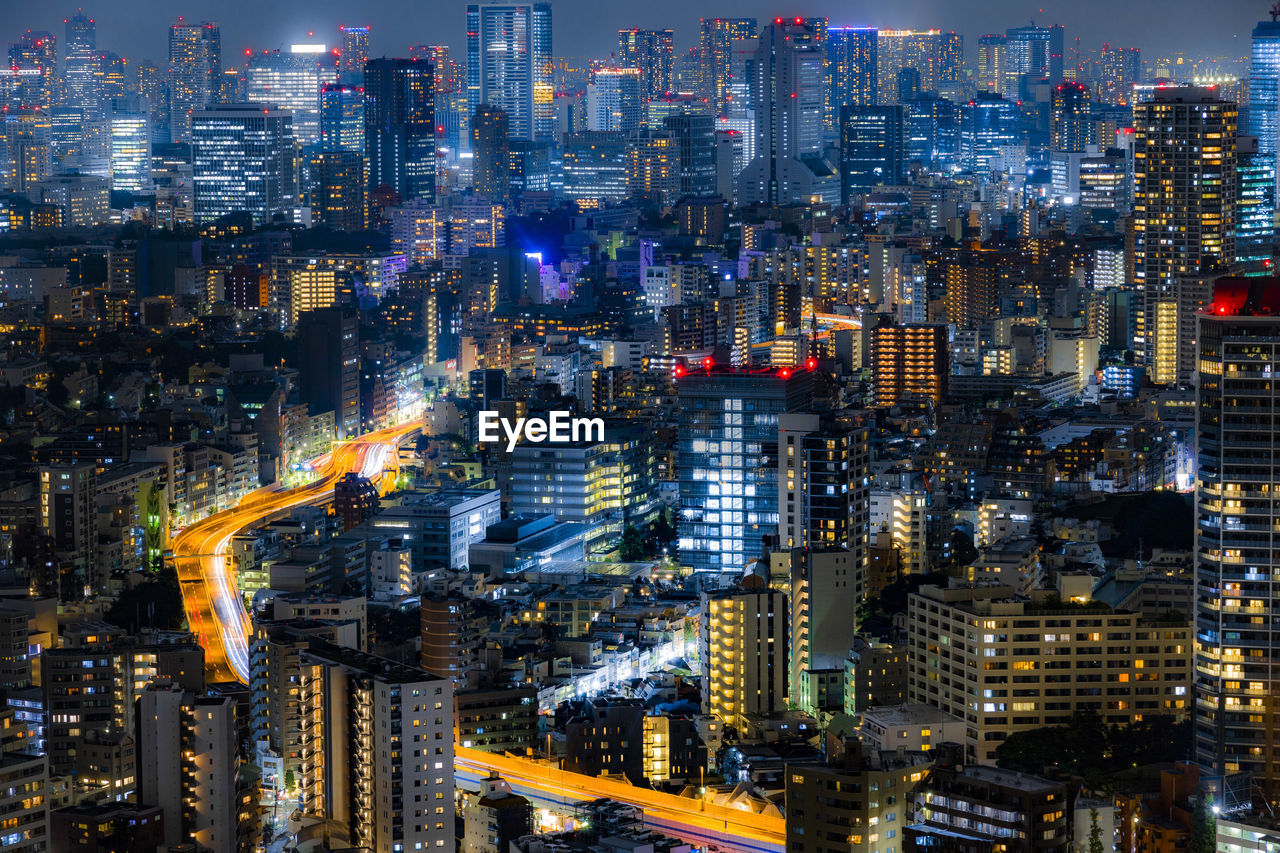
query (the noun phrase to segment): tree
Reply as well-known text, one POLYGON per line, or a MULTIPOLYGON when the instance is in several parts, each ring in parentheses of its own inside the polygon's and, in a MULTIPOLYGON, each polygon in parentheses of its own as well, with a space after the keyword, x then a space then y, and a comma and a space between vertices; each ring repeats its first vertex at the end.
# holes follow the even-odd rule
POLYGON ((1188 853, 1213 853, 1216 849, 1216 817, 1212 810, 1212 796, 1206 794, 1199 798, 1192 816, 1188 853))
POLYGON ((1091 824, 1089 833, 1087 853, 1104 853, 1104 848, 1102 840, 1102 832, 1099 820, 1099 814, 1096 807, 1090 807, 1090 818, 1091 824))
POLYGON ((622 534, 619 553, 620 560, 624 562, 634 562, 644 559, 644 553, 643 540, 638 529, 631 524, 627 524, 622 534))
POLYGON ((284 786, 286 790, 293 790, 296 782, 294 769, 290 768, 285 771, 284 778, 284 786))

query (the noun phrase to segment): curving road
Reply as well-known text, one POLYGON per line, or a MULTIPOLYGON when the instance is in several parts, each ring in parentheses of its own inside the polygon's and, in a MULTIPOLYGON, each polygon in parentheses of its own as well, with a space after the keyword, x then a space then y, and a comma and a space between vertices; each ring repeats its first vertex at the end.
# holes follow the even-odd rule
POLYGON ((231 509, 213 515, 180 531, 172 540, 172 552, 190 628, 204 649, 209 680, 249 682, 249 645, 253 628, 238 591, 229 550, 231 539, 241 531, 298 506, 328 501, 338 480, 347 473, 359 473, 376 483, 383 493, 389 490, 398 470, 398 444, 422 427, 420 422, 382 429, 340 444, 312 463, 319 477, 307 485, 287 490, 276 484, 253 491, 231 509))

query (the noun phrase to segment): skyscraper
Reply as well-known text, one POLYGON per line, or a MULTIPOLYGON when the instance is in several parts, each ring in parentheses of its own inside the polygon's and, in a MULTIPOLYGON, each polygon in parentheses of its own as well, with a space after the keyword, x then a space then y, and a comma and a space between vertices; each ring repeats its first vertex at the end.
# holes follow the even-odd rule
POLYGON ((834 202, 839 198, 839 181, 834 169, 822 157, 823 121, 826 95, 823 71, 825 52, 814 27, 779 18, 763 29, 754 51, 753 86, 756 96, 755 156, 738 177, 738 202, 745 205, 761 203, 780 205, 806 203, 816 198, 834 202))
POLYGON ((419 198, 433 200, 435 196, 435 138, 433 69, 428 61, 383 58, 368 61, 365 68, 365 153, 369 163, 369 185, 372 190, 384 185, 393 189, 404 200, 419 198))
POLYGON ((509 148, 510 137, 508 117, 505 112, 487 104, 481 104, 471 119, 471 147, 473 155, 473 187, 475 192, 496 203, 504 203, 508 197, 510 157, 509 148))
POLYGON ((1217 281, 1210 309, 1198 315, 1196 425, 1197 458, 1195 552, 1196 632, 1194 677, 1196 754, 1200 764, 1216 775, 1250 772, 1267 800, 1274 800, 1280 787, 1280 751, 1275 740, 1276 710, 1271 700, 1280 684, 1274 650, 1274 631, 1277 609, 1273 586, 1278 560, 1268 532, 1278 523, 1268 487, 1280 477, 1280 454, 1268 439, 1269 424, 1280 415, 1272 378, 1280 369, 1280 280, 1238 278, 1217 281))
POLYGON ((505 2, 501 0, 483 0, 467 5, 467 60, 469 105, 472 111, 483 102, 502 110, 508 114, 512 136, 518 138, 554 140, 553 86, 551 77, 552 55, 552 6, 547 2, 505 2))
POLYGON ((831 90, 829 95, 832 111, 838 116, 842 106, 871 106, 878 103, 878 32, 875 28, 833 27, 827 30, 828 61, 831 90))
POLYGON ((1043 27, 1034 24, 1026 27, 1012 28, 1006 31, 1008 59, 1011 73, 1015 78, 1028 75, 1035 79, 1061 80, 1063 76, 1064 44, 1064 29, 1060 24, 1043 27))
POLYGON ((875 106, 846 106, 841 109, 840 136, 841 204, 849 204, 850 196, 870 191, 872 187, 880 185, 899 185, 904 181, 905 135, 904 107, 900 104, 875 106))
POLYGON ((1275 154, 1262 153, 1258 137, 1241 136, 1236 139, 1237 159, 1237 175, 1235 241, 1235 260, 1247 273, 1257 274, 1270 270, 1276 233, 1274 218, 1276 193, 1275 154))
POLYGON ((357 436, 360 431, 360 397, 359 393, 360 355, 358 319, 354 311, 349 306, 335 306, 303 312, 297 320, 297 338, 300 356, 299 389, 301 400, 307 404, 313 414, 333 411, 338 440, 357 436))
POLYGON ((640 71, 642 86, 642 96, 646 99, 658 98, 667 93, 675 91, 673 74, 674 52, 674 35, 671 29, 659 30, 619 29, 619 42, 618 61, 621 66, 635 68, 640 71))
POLYGON ((274 214, 285 211, 297 202, 293 163, 292 118, 288 111, 269 109, 260 104, 232 104, 194 111, 190 116, 195 222, 206 223, 231 213, 249 212, 257 223, 270 222, 274 214))
POLYGON ((701 18, 700 47, 701 95, 711 106, 712 111, 717 115, 726 114, 729 108, 732 71, 733 41, 755 38, 757 23, 755 18, 701 18))
POLYGON ((8 70, 17 82, 10 98, 10 107, 49 109, 57 100, 59 84, 56 39, 50 32, 28 30, 9 46, 8 57, 8 70))
POLYGON ((942 325, 899 325, 883 323, 871 331, 871 364, 874 381, 874 406, 881 408, 891 407, 905 396, 932 400, 936 405, 946 393, 949 370, 948 355, 947 327, 942 325))
POLYGON ((309 203, 315 225, 341 231, 362 231, 367 226, 367 182, 364 157, 358 152, 349 150, 319 151, 309 157, 310 175, 309 203))
POLYGON ((64 20, 66 57, 63 68, 66 104, 84 109, 98 109, 100 96, 97 78, 98 58, 96 51, 95 21, 78 9, 76 14, 64 20))
POLYGON ((1055 86, 1051 98, 1050 133, 1050 147, 1052 151, 1083 152, 1090 142, 1091 118, 1089 89, 1076 81, 1063 81, 1055 86))
POLYGON ((981 37, 978 42, 976 86, 978 90, 1005 94, 1009 94, 1008 81, 1009 76, 1007 49, 1008 51, 1007 37, 999 34, 988 34, 981 37))
POLYGON ((643 113, 641 76, 639 70, 632 68, 602 69, 595 72, 587 90, 587 118, 589 130, 633 132, 639 129, 643 113))
POLYGON ((974 99, 959 108, 959 158, 964 168, 985 173, 990 169, 991 160, 1000 155, 1002 148, 1012 145, 1017 141, 1019 114, 1017 104, 996 94, 979 92, 974 99))
POLYGON ((1189 281, 1221 269, 1235 258, 1236 149, 1237 105, 1219 99, 1211 90, 1188 88, 1157 88, 1153 101, 1137 104, 1134 113, 1134 274, 1141 301, 1134 344, 1137 354, 1149 367, 1152 380, 1163 385, 1189 379, 1195 311, 1201 307, 1192 296, 1206 289, 1184 287, 1189 281))
POLYGON ((1260 21, 1252 31, 1252 48, 1250 68, 1247 133, 1259 139, 1259 153, 1275 156, 1280 146, 1280 21, 1273 16, 1272 21, 1260 21))
POLYGON ((338 69, 340 83, 356 86, 363 86, 364 68, 369 58, 369 42, 370 28, 366 26, 344 26, 339 27, 342 37, 342 45, 340 49, 338 69))
POLYGON ((221 83, 221 56, 220 33, 216 23, 188 24, 180 17, 169 29, 169 125, 172 141, 179 142, 190 142, 190 114, 196 110, 201 110, 216 103, 221 83))
POLYGON ((139 193, 148 192, 151 188, 151 133, 150 114, 145 109, 141 111, 113 111, 111 119, 111 148, 112 190, 139 193))
POLYGON ((919 74, 919 90, 930 92, 937 91, 940 84, 957 74, 952 64, 956 61, 955 51, 957 43, 952 33, 944 33, 936 29, 919 31, 911 30, 882 30, 877 35, 878 83, 879 103, 897 103, 904 99, 897 92, 897 74, 903 68, 914 68, 919 74))
POLYGON ((806 411, 813 403, 812 371, 803 369, 740 370, 709 366, 676 377, 679 405, 677 450, 680 476, 679 548, 681 564, 697 569, 741 573, 748 563, 764 555, 766 541, 773 543, 778 535, 778 418, 784 413, 806 411))
POLYGON ((714 119, 704 112, 666 116, 663 121, 662 129, 665 135, 671 139, 676 157, 673 191, 675 199, 716 196, 716 160, 714 119))
POLYGON ((295 138, 304 146, 311 146, 320 140, 320 93, 322 85, 333 82, 333 66, 322 66, 314 54, 301 52, 297 53, 276 50, 254 54, 247 62, 245 72, 247 100, 266 104, 291 111, 295 138))
POLYGON ((321 151, 347 150, 363 154, 365 143, 365 96, 363 88, 341 83, 332 83, 322 86, 320 93, 319 139, 321 151))
POLYGON ((1098 88, 1098 98, 1100 103, 1111 105, 1130 105, 1133 99, 1133 86, 1142 80, 1142 63, 1140 49, 1135 47, 1123 48, 1104 43, 1101 52, 1101 77, 1098 88))

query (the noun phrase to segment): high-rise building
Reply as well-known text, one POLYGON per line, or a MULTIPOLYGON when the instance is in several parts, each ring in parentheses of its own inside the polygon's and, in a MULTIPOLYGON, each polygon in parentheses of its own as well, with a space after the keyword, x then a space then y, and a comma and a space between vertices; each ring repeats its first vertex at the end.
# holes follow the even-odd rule
POLYGON ((1276 168, 1275 155, 1263 153, 1257 137, 1241 136, 1236 139, 1237 174, 1235 241, 1235 261, 1248 273, 1258 274, 1269 271, 1272 262, 1276 231, 1274 223, 1276 192, 1276 168))
POLYGON ((150 113, 144 110, 136 112, 117 110, 112 112, 111 123, 111 190, 135 193, 148 193, 152 188, 151 127, 150 113))
POLYGON ((623 201, 629 196, 628 173, 628 142, 624 134, 617 132, 583 131, 564 135, 562 164, 563 174, 563 195, 584 207, 599 207, 606 203, 623 201))
POLYGON ((169 28, 169 123, 172 142, 190 142, 190 116, 194 111, 203 110, 219 101, 222 72, 220 32, 216 24, 210 22, 188 23, 181 18, 169 28))
POLYGON ((369 166, 369 186, 371 191, 385 185, 395 191, 402 200, 419 199, 434 200, 436 174, 433 69, 428 61, 380 58, 368 61, 365 68, 365 153, 369 166))
POLYGON ((740 589, 702 596, 701 658, 703 670, 702 712, 740 730, 749 717, 765 717, 784 710, 787 685, 788 612, 785 594, 768 587, 758 575, 746 576, 740 589))
POLYGON ((878 32, 876 28, 845 27, 832 27, 827 30, 828 67, 830 83, 829 99, 833 113, 838 116, 842 106, 875 106, 878 102, 878 32))
POLYGON ((71 17, 64 19, 65 33, 64 47, 66 52, 63 69, 66 104, 86 110, 99 110, 102 95, 98 82, 99 56, 96 50, 96 28, 94 20, 85 15, 82 10, 78 10, 71 17))
POLYGON ((702 18, 700 23, 699 59, 701 88, 699 92, 716 116, 726 114, 730 108, 733 67, 732 61, 735 41, 754 38, 756 34, 757 23, 755 18, 702 18))
POLYGON ((674 33, 671 29, 657 30, 625 29, 619 31, 618 61, 620 66, 639 69, 642 83, 642 98, 647 99, 659 98, 668 93, 676 91, 673 75, 674 51, 674 33))
POLYGON ((679 405, 678 466, 680 485, 679 549, 682 564, 705 570, 739 572, 764 553, 765 542, 777 541, 779 526, 777 462, 778 456, 778 417, 785 413, 806 411, 812 402, 812 370, 804 369, 739 370, 708 366, 677 377, 679 405))
POLYGON ((236 705, 234 698, 196 695, 175 685, 148 685, 138 699, 137 755, 147 757, 139 762, 139 800, 159 806, 164 814, 165 844, 172 847, 187 842, 217 853, 235 853, 238 849, 240 769, 237 744, 236 705))
POLYGON ((1198 316, 1195 437, 1197 446, 1195 557, 1196 613, 1195 664, 1195 735, 1197 759, 1212 775, 1250 773, 1270 801, 1280 788, 1280 751, 1273 736, 1277 726, 1276 711, 1270 699, 1280 681, 1275 670, 1270 629, 1277 607, 1270 583, 1278 558, 1263 532, 1275 524, 1266 486, 1273 480, 1280 457, 1260 433, 1263 421, 1279 415, 1270 378, 1280 367, 1280 282, 1276 278, 1219 280, 1209 309, 1198 316))
POLYGON ((958 153, 959 161, 965 168, 979 172, 988 172, 991 168, 993 159, 998 158, 1006 147, 1014 145, 1017 141, 1020 115, 1017 104, 996 94, 979 92, 974 99, 959 107, 958 153))
POLYGON ((1111 105, 1129 105, 1133 103, 1133 86, 1142 81, 1142 64, 1140 48, 1135 47, 1123 48, 1104 43, 1102 47, 1100 60, 1101 72, 1098 88, 1098 99, 1100 103, 1111 105))
POLYGON ((1247 118, 1247 133, 1259 139, 1259 153, 1277 156, 1280 145, 1280 21, 1273 16, 1272 21, 1260 21, 1252 31, 1252 41, 1247 118))
POLYGON ((826 56, 815 27, 780 19, 764 28, 754 50, 753 85, 756 96, 755 156, 738 177, 738 202, 743 205, 760 204, 786 205, 808 203, 816 199, 837 202, 840 185, 834 168, 822 158, 823 124, 826 95, 823 68, 826 56))
POLYGON ((872 374, 874 378, 874 405, 880 408, 891 407, 906 395, 923 398, 939 403, 946 392, 949 369, 949 353, 946 325, 895 325, 884 323, 871 330, 870 349, 872 374))
POLYGON ((315 225, 341 231, 359 231, 367 228, 367 180, 364 157, 357 152, 348 150, 319 151, 309 157, 310 182, 309 203, 315 225))
POLYGON ((291 111, 294 136, 302 146, 311 146, 320 140, 320 94, 322 85, 332 82, 334 67, 320 64, 315 54, 301 52, 295 53, 276 50, 251 55, 245 67, 246 100, 291 111))
POLYGON ((975 83, 977 90, 1003 94, 1010 94, 1009 87, 1008 41, 1006 36, 998 34, 986 34, 979 39, 977 49, 977 76, 975 83))
POLYGON ((27 109, 4 112, 0 121, 3 128, 6 157, 0 163, 3 167, 4 189, 24 195, 31 193, 39 182, 48 178, 52 173, 53 164, 52 159, 53 127, 50 115, 42 110, 27 109))
POLYGON ((1050 131, 1050 147, 1052 151, 1073 152, 1083 152, 1091 142, 1091 105, 1089 91, 1084 85, 1073 81, 1064 81, 1055 86, 1051 98, 1050 131))
POLYGON ((714 119, 707 113, 683 113, 664 117, 661 127, 665 136, 671 140, 675 155, 675 169, 672 188, 675 199, 706 197, 717 195, 717 175, 714 119))
POLYGON ((508 2, 504 0, 484 0, 467 5, 467 61, 469 105, 471 113, 484 102, 508 113, 512 137, 554 141, 552 62, 552 5, 544 2, 508 2))
POLYGON ((194 209, 195 220, 199 223, 210 222, 230 213, 249 212, 257 223, 269 222, 275 214, 287 211, 296 203, 292 117, 288 111, 267 108, 260 104, 231 104, 193 111, 190 116, 194 209))
POLYGON ((473 189, 491 201, 501 204, 507 200, 510 192, 510 141, 509 120, 505 111, 487 104, 480 104, 470 120, 471 138, 471 148, 473 155, 473 189))
POLYGON ((471 114, 469 106, 466 71, 464 67, 454 59, 449 46, 445 44, 431 44, 410 47, 410 57, 420 59, 425 56, 432 64, 435 89, 435 99, 434 108, 440 154, 447 154, 455 160, 459 152, 466 149, 468 134, 468 120, 471 114))
POLYGON ((312 640, 309 649, 300 653, 299 714, 303 733, 299 778, 302 813, 324 815, 344 825, 350 845, 382 853, 415 850, 454 852, 453 796, 454 790, 453 756, 454 688, 449 678, 319 640, 312 640))
POLYGON ((363 88, 342 83, 324 84, 320 91, 319 128, 319 142, 321 151, 352 151, 363 154, 365 143, 365 96, 363 88))
POLYGON ((359 87, 363 85, 365 65, 369 59, 369 47, 370 27, 344 25, 339 27, 342 38, 342 43, 339 53, 339 80, 344 84, 359 87))
POLYGON ((1006 31, 1007 45, 1007 55, 1011 75, 1016 79, 1025 76, 1038 80, 1042 79, 1063 80, 1064 60, 1064 29, 1061 25, 1041 26, 1031 25, 1025 27, 1011 28, 1006 31))
POLYGON ((587 122, 589 131, 617 131, 632 133, 639 129, 643 117, 642 80, 638 68, 616 68, 596 70, 587 89, 587 122))
POLYGON ((956 51, 959 46, 958 35, 937 30, 882 30, 877 33, 878 91, 879 103, 897 103, 904 100, 897 89, 898 71, 912 67, 918 72, 920 91, 936 92, 944 82, 953 82, 962 67, 957 65, 956 51))
POLYGON ((1148 365, 1150 379, 1162 385, 1186 380, 1190 362, 1178 352, 1191 352, 1195 313, 1208 295, 1205 288, 1187 287, 1187 281, 1201 279, 1235 261, 1237 106, 1221 100, 1211 90, 1191 88, 1155 89, 1153 100, 1136 105, 1134 115, 1134 274, 1141 301, 1134 344, 1138 357, 1148 365))
POLYGON ((905 131, 904 108, 902 104, 874 106, 846 106, 841 108, 840 141, 841 203, 848 204, 852 196, 870 191, 872 187, 882 185, 900 186, 905 178, 905 131))
POLYGON ((49 790, 49 759, 39 750, 28 726, 17 719, 13 710, 0 711, 0 813, 5 815, 4 835, 0 837, 7 853, 38 853, 51 849, 49 818, 50 813, 49 790))
POLYGON ((359 435, 360 417, 359 377, 360 372, 358 320, 353 310, 345 306, 335 306, 303 312, 297 320, 297 337, 300 356, 299 389, 301 398, 314 414, 326 411, 334 412, 336 437, 341 440, 359 435))
MULTIPOLYGON (((85 462, 68 465, 45 466, 40 471, 40 528, 43 535, 50 538, 61 562, 74 566, 75 575, 83 586, 88 584, 96 537, 95 509, 96 465, 85 462)), ((74 588, 64 583, 64 594, 71 594, 74 588)))
POLYGON ((8 105, 15 108, 48 110, 59 99, 58 55, 55 36, 50 32, 28 30, 9 46, 6 81, 12 87, 8 105))

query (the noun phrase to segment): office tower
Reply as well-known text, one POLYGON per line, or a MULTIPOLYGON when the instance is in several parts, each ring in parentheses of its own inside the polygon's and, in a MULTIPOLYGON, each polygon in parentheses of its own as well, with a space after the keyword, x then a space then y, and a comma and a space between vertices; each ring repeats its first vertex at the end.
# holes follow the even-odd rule
POLYGON ((1274 219, 1276 191, 1275 155, 1262 153, 1258 137, 1239 136, 1236 141, 1237 159, 1236 223, 1235 228, 1235 260, 1247 273, 1258 274, 1270 267, 1275 239, 1274 219))
POLYGON ((132 111, 114 110, 111 117, 111 190, 141 194, 150 192, 152 187, 151 127, 149 111, 132 111))
MULTIPOLYGON (((1016 569, 1020 561, 1011 556, 1000 571, 973 569, 978 585, 963 590, 926 586, 909 596, 907 609, 909 701, 926 704, 969 721, 965 743, 967 760, 985 764, 994 763, 998 746, 1011 734, 1069 722, 1076 711, 1095 707, 1097 695, 1089 695, 1094 686, 1115 699, 1097 711, 1105 724, 1123 725, 1152 714, 1184 719, 1192 713, 1186 686, 1191 674, 1191 646, 1195 630, 1188 619, 1152 619, 1137 611, 1114 609, 1094 600, 1089 609, 1053 612, 1026 594, 1041 581, 1016 569), (1021 688, 1035 693, 1006 695, 982 692, 975 700, 973 689, 954 679, 936 677, 943 656, 981 671, 987 659, 1006 656, 1009 671, 1028 674, 1021 688), (1106 643, 1106 632, 1129 633, 1129 643, 1106 643), (1070 690, 1071 683, 1089 683, 1087 690, 1070 690), (1091 675, 1101 675, 1102 683, 1084 681, 1091 675)), ((1039 548, 1032 540, 1022 540, 1030 548, 1039 548)))
POLYGON ((299 710, 303 735, 299 777, 302 813, 328 816, 345 829, 350 846, 385 853, 415 850, 454 851, 453 684, 449 679, 412 667, 314 639, 300 656, 299 710))
POLYGON ((29 109, 48 109, 59 100, 59 85, 56 40, 50 32, 28 30, 9 46, 8 57, 8 70, 17 83, 10 97, 9 107, 29 109))
POLYGON ((236 853, 238 848, 239 790, 241 785, 234 698, 197 695, 174 685, 148 685, 138 699, 138 755, 146 758, 139 761, 139 800, 160 806, 164 814, 165 844, 172 847, 186 842, 217 853, 236 853))
POLYGON ((275 215, 289 210, 297 202, 294 182, 292 118, 288 111, 267 108, 260 104, 231 104, 193 111, 190 116, 190 135, 192 158, 194 214, 197 223, 207 223, 230 213, 249 212, 256 223, 270 222, 275 215))
POLYGON ((467 6, 467 58, 469 106, 472 111, 483 102, 503 110, 508 114, 512 137, 553 141, 554 131, 552 104, 552 7, 550 3, 484 0, 467 6))
POLYGON ((644 99, 653 99, 675 91, 673 74, 674 52, 674 35, 671 29, 659 30, 619 29, 618 61, 620 66, 639 69, 642 85, 641 94, 644 99))
POLYGON ((222 73, 220 32, 215 23, 188 24, 181 17, 169 29, 169 62, 168 77, 169 117, 168 124, 173 142, 190 142, 190 115, 197 110, 202 110, 218 102, 222 73))
MULTIPOLYGON (((43 466, 40 471, 40 527, 42 535, 49 537, 60 561, 74 568, 74 574, 84 586, 89 586, 96 536, 95 509, 96 469, 94 464, 85 462, 68 465, 43 466)), ((78 598, 82 592, 64 582, 62 594, 78 598)))
POLYGON ((65 32, 65 62, 63 67, 65 94, 65 103, 87 110, 96 110, 100 108, 101 93, 98 84, 99 57, 96 50, 95 22, 78 9, 76 14, 64 20, 65 32))
POLYGON ((368 61, 365 68, 365 153, 369 166, 369 186, 371 191, 386 186, 398 194, 401 200, 419 199, 434 200, 436 178, 433 68, 429 63, 410 60, 381 58, 368 61))
POLYGON ((451 159, 456 160, 460 152, 466 149, 469 136, 468 122, 471 112, 469 108, 466 71, 462 65, 453 59, 449 45, 435 44, 431 45, 418 45, 410 48, 410 57, 419 59, 426 57, 432 65, 435 90, 434 110, 440 154, 448 154, 451 159))
POLYGON ((1280 22, 1274 15, 1271 21, 1260 21, 1252 31, 1252 44, 1247 115, 1248 119, 1247 134, 1259 138, 1259 153, 1276 156, 1280 134, 1280 22))
POLYGON ((508 172, 510 192, 513 200, 518 207, 526 201, 526 197, 535 194, 549 194, 551 187, 550 151, 548 142, 529 140, 511 140, 509 144, 508 172))
POLYGON ((1073 81, 1065 81, 1055 86, 1051 98, 1050 133, 1050 147, 1052 151, 1073 152, 1083 152, 1091 142, 1091 107, 1089 91, 1084 85, 1073 81))
POLYGON ((674 203, 676 162, 673 142, 670 137, 658 130, 647 129, 637 134, 628 141, 627 152, 627 177, 628 191, 631 199, 661 208, 674 203))
POLYGON ((957 43, 955 34, 934 29, 922 31, 904 30, 879 30, 877 36, 879 103, 897 103, 904 100, 897 90, 897 75, 903 68, 914 68, 919 74, 920 91, 936 92, 943 83, 952 82, 958 72, 955 67, 957 43))
POLYGON ((756 155, 738 177, 738 203, 784 205, 808 203, 816 197, 832 202, 838 194, 838 182, 830 166, 822 157, 823 118, 825 98, 823 67, 825 54, 814 27, 781 20, 766 26, 758 39, 754 55, 754 88, 757 94, 756 155))
POLYGON ((1098 85, 1098 99, 1100 103, 1111 105, 1130 105, 1133 101, 1133 86, 1143 80, 1141 53, 1137 47, 1121 48, 1104 42, 1101 52, 1100 64, 1101 78, 1098 85))
POLYGON ((346 306, 334 306, 302 312, 297 321, 297 338, 300 356, 299 390, 302 401, 308 404, 312 414, 333 410, 335 417, 336 437, 340 440, 359 435, 359 340, 358 319, 353 310, 346 306))
POLYGON ((995 34, 989 34, 981 37, 978 42, 976 88, 980 91, 994 92, 1002 95, 1009 93, 1008 45, 1006 36, 995 34))
POLYGON ((365 66, 369 59, 369 42, 370 28, 366 26, 352 26, 344 25, 339 27, 342 38, 338 67, 340 82, 346 85, 361 87, 364 83, 364 74, 365 66))
POLYGON ((886 185, 896 186, 904 183, 905 131, 904 105, 897 104, 880 106, 846 106, 841 109, 840 134, 841 204, 849 204, 851 196, 868 192, 873 186, 886 185))
POLYGON ((1134 115, 1134 274, 1141 301, 1135 345, 1138 358, 1148 365, 1150 378, 1159 385, 1183 381, 1190 364, 1178 352, 1189 352, 1194 336, 1194 312, 1202 307, 1195 293, 1207 298, 1206 289, 1185 286, 1229 264, 1235 259, 1236 155, 1237 106, 1220 100, 1210 90, 1191 88, 1155 89, 1154 100, 1136 105, 1134 115))
POLYGON ((341 83, 330 83, 322 86, 320 92, 319 143, 322 151, 352 151, 363 154, 365 143, 365 94, 363 88, 341 83))
POLYGON ((1209 310, 1198 316, 1196 424, 1197 464, 1195 555, 1196 616, 1195 667, 1195 735, 1197 760, 1213 775, 1249 772, 1268 800, 1274 799, 1280 786, 1280 752, 1274 739, 1275 719, 1269 698, 1278 689, 1270 629, 1277 608, 1270 581, 1278 559, 1269 539, 1255 531, 1268 530, 1275 524, 1267 485, 1274 480, 1280 457, 1261 433, 1269 428, 1258 425, 1278 415, 1271 377, 1280 367, 1280 283, 1271 278, 1219 280, 1209 310))
POLYGON ((992 167, 991 161, 1001 155, 1003 149, 1016 144, 1018 140, 1019 114, 1018 105, 996 94, 979 92, 974 99, 959 107, 958 154, 959 160, 964 168, 979 172, 989 172, 992 167))
POLYGON ((939 404, 947 391, 949 368, 949 353, 946 325, 896 325, 883 323, 871 331, 870 346, 874 405, 878 408, 892 407, 905 397, 922 398, 939 404))
POLYGON ((346 150, 316 152, 309 159, 311 185, 309 199, 314 225, 340 231, 361 231, 367 227, 367 182, 364 159, 358 152, 346 150))
POLYGON ((562 164, 563 174, 563 193, 566 199, 574 200, 581 207, 598 207, 608 203, 624 201, 628 196, 628 142, 624 134, 616 132, 582 131, 565 135, 563 142, 562 164))
POLYGON ((699 58, 701 85, 699 92, 716 116, 728 113, 731 98, 730 93, 734 41, 755 38, 757 23, 755 18, 703 18, 700 22, 699 58))
POLYGON ((767 717, 786 708, 787 672, 786 657, 788 645, 786 595, 767 587, 762 578, 751 574, 744 579, 740 589, 721 593, 702 593, 701 659, 703 668, 702 712, 742 731, 749 718, 767 717))
POLYGON ((507 200, 510 188, 509 172, 510 166, 510 145, 508 116, 504 111, 487 104, 480 104, 470 120, 471 136, 471 149, 473 153, 473 178, 472 185, 475 191, 491 201, 501 204, 507 200))
POLYGON ((716 179, 715 125, 712 116, 704 113, 691 113, 667 116, 662 121, 662 132, 672 143, 675 156, 675 172, 673 176, 673 190, 675 199, 709 197, 717 194, 716 179))
POLYGON ((249 102, 262 103, 271 107, 291 111, 294 137, 303 147, 315 145, 320 135, 320 94, 321 86, 332 81, 333 67, 323 67, 312 53, 293 53, 276 50, 252 55, 246 64, 245 71, 246 98, 249 102))
POLYGON ((878 102, 878 31, 874 28, 842 27, 832 27, 827 30, 828 71, 830 82, 829 100, 833 114, 839 117, 841 106, 875 106, 878 102))
POLYGON ((806 410, 812 404, 812 371, 802 369, 742 370, 709 366, 677 377, 679 404, 678 470, 680 474, 680 562, 699 570, 739 572, 764 553, 764 540, 775 541, 778 535, 777 426, 779 415, 806 410))
POLYGON ((953 102, 944 98, 928 97, 905 103, 905 144, 907 161, 946 165, 955 161, 958 153, 958 112, 953 102))
POLYGON ((1032 26, 1013 28, 1006 30, 1007 54, 1011 74, 1015 79, 1025 75, 1037 80, 1046 78, 1052 81, 1063 79, 1064 41, 1064 29, 1060 24, 1046 27, 1032 26))
POLYGON ((587 89, 587 121, 589 131, 619 131, 630 134, 639 129, 643 115, 642 82, 639 70, 632 68, 602 69, 595 72, 587 89))
POLYGON ((48 178, 52 173, 52 124, 49 114, 40 110, 15 110, 2 113, 6 158, 0 165, 4 167, 4 190, 25 195, 29 194, 39 182, 48 178))
POLYGON ((7 853, 38 853, 51 849, 49 825, 49 767, 47 757, 40 752, 28 726, 17 720, 14 711, 7 708, 0 712, 0 814, 5 815, 4 834, 0 838, 7 853))

